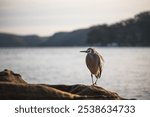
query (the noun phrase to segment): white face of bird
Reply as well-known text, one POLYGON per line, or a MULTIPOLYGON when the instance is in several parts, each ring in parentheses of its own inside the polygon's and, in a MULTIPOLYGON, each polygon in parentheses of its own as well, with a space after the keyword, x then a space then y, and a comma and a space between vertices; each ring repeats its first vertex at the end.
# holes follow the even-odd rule
POLYGON ((96 51, 92 48, 89 48, 85 51, 81 51, 79 52, 83 52, 91 54, 94 54, 95 52, 93 51, 96 51))

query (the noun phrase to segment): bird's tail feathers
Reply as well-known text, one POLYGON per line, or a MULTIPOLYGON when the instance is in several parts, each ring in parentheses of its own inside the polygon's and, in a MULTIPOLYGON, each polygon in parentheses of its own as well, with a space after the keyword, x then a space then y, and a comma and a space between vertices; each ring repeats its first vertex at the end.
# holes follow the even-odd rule
POLYGON ((102 70, 99 70, 96 74, 95 76, 97 79, 101 77, 102 70))

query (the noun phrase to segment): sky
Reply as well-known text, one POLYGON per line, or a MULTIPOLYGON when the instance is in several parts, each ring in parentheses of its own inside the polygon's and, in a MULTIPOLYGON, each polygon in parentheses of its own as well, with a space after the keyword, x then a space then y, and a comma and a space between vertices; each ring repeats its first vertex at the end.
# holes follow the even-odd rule
POLYGON ((31 34, 36 34, 40 36, 48 36, 60 31, 70 31, 82 28, 87 28, 94 25, 99 25, 104 23, 109 24, 115 23, 125 19, 132 18, 137 14, 144 11, 149 11, 150 9, 150 0, 0 0, 0 32, 4 32, 18 34, 22 35, 31 34))

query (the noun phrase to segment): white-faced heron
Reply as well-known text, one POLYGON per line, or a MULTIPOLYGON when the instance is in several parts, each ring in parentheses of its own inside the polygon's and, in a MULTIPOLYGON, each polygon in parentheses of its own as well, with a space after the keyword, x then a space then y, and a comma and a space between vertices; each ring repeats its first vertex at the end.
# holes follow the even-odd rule
POLYGON ((98 78, 100 78, 101 77, 102 69, 104 61, 103 57, 94 49, 93 48, 89 48, 85 51, 81 51, 79 52, 83 52, 87 53, 86 58, 86 64, 91 73, 92 83, 94 86, 97 82, 98 78), (93 75, 95 75, 96 79, 95 84, 93 80, 93 75))

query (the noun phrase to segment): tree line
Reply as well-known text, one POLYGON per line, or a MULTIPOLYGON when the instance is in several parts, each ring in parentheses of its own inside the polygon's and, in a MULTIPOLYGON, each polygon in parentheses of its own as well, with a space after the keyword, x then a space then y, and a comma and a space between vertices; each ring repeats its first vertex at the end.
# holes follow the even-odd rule
POLYGON ((91 27, 89 33, 88 32, 87 44, 93 45, 104 46, 150 46, 150 11, 148 11, 137 15, 133 18, 126 20, 121 21, 121 22, 110 25, 105 24, 101 25, 99 25, 91 27))

